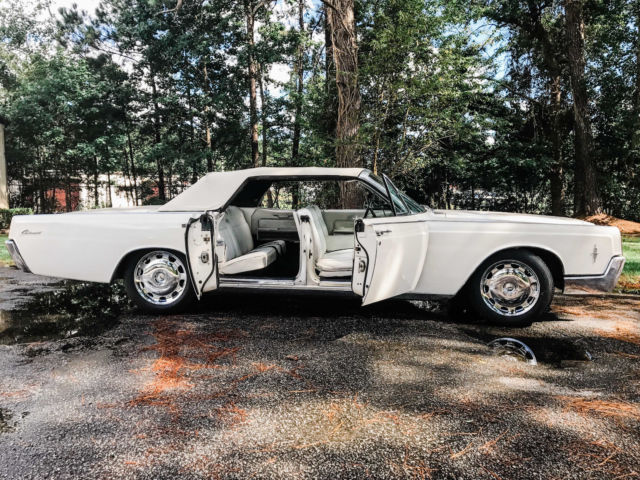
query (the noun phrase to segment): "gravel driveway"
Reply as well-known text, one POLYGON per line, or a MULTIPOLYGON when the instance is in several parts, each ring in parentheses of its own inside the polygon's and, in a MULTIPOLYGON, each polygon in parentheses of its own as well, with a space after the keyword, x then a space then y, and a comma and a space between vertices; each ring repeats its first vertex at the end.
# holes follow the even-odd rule
POLYGON ((156 318, 127 312, 105 331, 99 315, 94 319, 97 334, 0 346, 0 478, 155 478, 304 478, 337 479, 350 478, 563 479, 640 478, 640 297, 557 297, 552 314, 530 328, 509 330, 481 325, 472 319, 449 319, 433 304, 395 301, 362 308, 352 299, 299 296, 210 296, 194 313, 156 318), (493 355, 485 342, 505 335, 527 342, 539 359, 536 367, 510 357, 493 355))

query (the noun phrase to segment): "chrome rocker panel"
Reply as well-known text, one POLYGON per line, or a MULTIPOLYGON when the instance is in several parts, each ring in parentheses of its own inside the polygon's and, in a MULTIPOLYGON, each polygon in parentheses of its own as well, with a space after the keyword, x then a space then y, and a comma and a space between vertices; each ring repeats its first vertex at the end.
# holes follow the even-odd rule
POLYGON ((564 293, 569 295, 574 294, 598 294, 611 292, 614 288, 622 272, 626 259, 622 256, 614 256, 611 259, 604 274, 596 276, 564 276, 564 293))

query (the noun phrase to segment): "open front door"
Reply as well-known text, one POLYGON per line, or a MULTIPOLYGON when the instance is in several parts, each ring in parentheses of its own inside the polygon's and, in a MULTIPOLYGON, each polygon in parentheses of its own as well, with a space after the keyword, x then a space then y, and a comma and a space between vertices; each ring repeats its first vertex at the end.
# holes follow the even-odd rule
POLYGON ((355 248, 352 290, 357 294, 363 296, 363 306, 410 292, 414 290, 423 270, 428 244, 428 223, 413 216, 400 218, 396 217, 365 219, 357 219, 355 225, 355 248))
POLYGON ((189 274, 196 294, 199 299, 204 292, 214 290, 218 287, 217 264, 214 248, 214 241, 215 237, 214 232, 215 228, 214 220, 210 214, 204 213, 199 217, 191 218, 187 225, 185 236, 186 252, 189 274))

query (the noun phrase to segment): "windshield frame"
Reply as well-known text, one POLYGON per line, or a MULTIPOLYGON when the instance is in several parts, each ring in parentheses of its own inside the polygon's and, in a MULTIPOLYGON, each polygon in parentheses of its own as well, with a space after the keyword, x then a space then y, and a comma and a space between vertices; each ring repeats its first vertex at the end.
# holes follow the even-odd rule
POLYGON ((402 216, 413 215, 428 212, 429 208, 418 203, 401 190, 383 173, 382 178, 367 169, 357 177, 362 180, 380 195, 384 196, 385 200, 390 203, 394 216, 402 216), (389 188, 388 183, 390 183, 392 189, 396 192, 399 203, 404 206, 405 212, 397 212, 395 204, 389 188))
POLYGON ((386 174, 382 174, 382 176, 387 192, 391 204, 394 211, 395 216, 405 216, 410 214, 411 212, 410 208, 407 205, 401 195, 400 192, 386 174), (404 207, 404 211, 399 213, 396 203, 396 199, 400 205, 404 207))

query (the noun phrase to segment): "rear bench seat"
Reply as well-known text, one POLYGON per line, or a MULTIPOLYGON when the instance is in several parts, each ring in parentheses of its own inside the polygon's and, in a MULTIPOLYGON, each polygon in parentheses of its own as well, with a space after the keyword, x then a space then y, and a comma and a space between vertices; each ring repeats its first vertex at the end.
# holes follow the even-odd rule
POLYGON ((282 239, 263 244, 255 247, 250 227, 239 207, 230 206, 225 210, 223 219, 219 222, 217 230, 217 245, 223 245, 224 255, 219 255, 218 266, 219 274, 235 274, 263 269, 274 262, 285 253, 286 243, 282 239))

